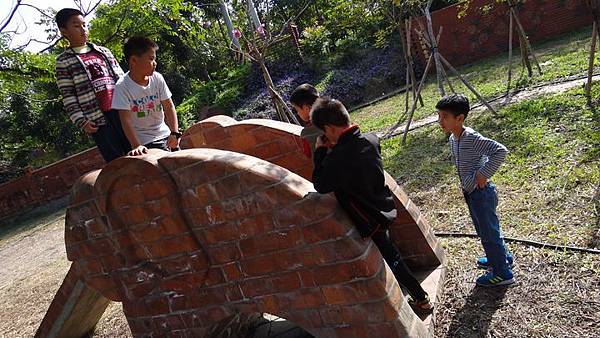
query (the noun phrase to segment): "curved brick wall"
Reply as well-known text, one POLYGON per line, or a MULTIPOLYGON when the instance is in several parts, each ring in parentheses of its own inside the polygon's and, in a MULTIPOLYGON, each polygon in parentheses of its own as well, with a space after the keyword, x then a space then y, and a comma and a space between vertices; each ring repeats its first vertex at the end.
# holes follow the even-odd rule
MULTIPOLYGON (((182 141, 183 147, 211 147, 224 149, 190 149, 175 153, 156 151, 142 158, 120 158, 102 170, 85 175, 74 186, 67 214, 65 234, 67 253, 73 265, 39 329, 36 336, 74 336, 92 327, 103 312, 108 300, 122 301, 133 335, 213 337, 215 328, 233 315, 249 315, 266 312, 291 320, 317 337, 364 337, 368 334, 379 337, 426 336, 431 333, 430 317, 424 322, 414 314, 406 302, 396 281, 372 241, 361 239, 333 196, 315 194, 311 183, 300 175, 309 176, 310 161, 302 154, 299 141, 300 127, 269 121, 239 121, 221 116, 202 121, 188 131, 182 141), (261 156, 281 164, 277 165, 246 154, 261 156), (82 280, 87 289, 75 288, 82 280), (88 304, 88 311, 80 311, 88 304)), ((400 212, 392 231, 406 258, 415 270, 432 283, 427 289, 435 298, 443 282, 443 252, 419 211, 392 179, 388 181, 396 196, 400 212)))
MULTIPOLYGON (((182 149, 207 147, 238 152, 257 157, 279 165, 309 180, 311 179, 312 161, 303 154, 300 133, 302 128, 295 125, 269 120, 246 120, 238 122, 229 117, 221 115, 209 118, 195 125, 186 131, 182 138, 181 143, 182 149)), ((431 228, 416 206, 393 178, 386 173, 386 182, 395 195, 398 217, 391 227, 392 235, 402 252, 404 258, 411 267, 418 268, 437 266, 443 258, 443 250, 436 240, 431 228)))

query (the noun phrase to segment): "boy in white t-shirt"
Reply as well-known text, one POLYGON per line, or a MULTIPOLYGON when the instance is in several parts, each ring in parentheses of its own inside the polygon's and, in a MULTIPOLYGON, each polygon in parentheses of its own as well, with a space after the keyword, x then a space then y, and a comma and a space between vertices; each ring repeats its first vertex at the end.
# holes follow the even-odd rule
POLYGON ((157 44, 147 37, 130 37, 124 45, 124 53, 130 69, 117 83, 115 87, 112 102, 112 108, 118 110, 123 129, 133 149, 127 155, 135 156, 147 153, 147 148, 155 148, 172 151, 177 149, 181 133, 179 132, 177 114, 171 98, 171 93, 162 75, 155 71, 156 65, 156 52, 158 48, 157 44))

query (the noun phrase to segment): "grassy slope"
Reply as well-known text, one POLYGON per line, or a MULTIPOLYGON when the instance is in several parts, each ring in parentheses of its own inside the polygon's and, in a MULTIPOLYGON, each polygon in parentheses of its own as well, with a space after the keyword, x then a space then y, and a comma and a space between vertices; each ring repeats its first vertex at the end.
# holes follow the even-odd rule
MULTIPOLYGON (((586 73, 591 37, 591 28, 585 28, 556 39, 540 43, 533 46, 542 68, 543 76, 536 73, 533 78, 529 79, 521 66, 518 49, 513 53, 516 57, 513 61, 513 87, 523 88, 527 86, 552 81, 562 77, 586 73)), ((494 97, 505 93, 508 67, 508 52, 459 68, 462 75, 486 98, 494 97)), ((379 130, 394 124, 404 112, 405 102, 404 96, 400 95, 390 98, 372 106, 355 111, 352 115, 355 122, 359 123, 364 130, 379 130)), ((424 86, 422 94, 425 105, 416 110, 414 119, 419 119, 431 114, 439 97, 435 76, 431 75, 424 86)), ((472 101, 476 103, 476 99, 457 78, 450 77, 456 91, 466 93, 472 101)), ((600 55, 596 53, 596 66, 600 65, 600 55)))
MULTIPOLYGON (((511 151, 506 162, 493 178, 500 191, 499 211, 502 217, 504 230, 508 236, 532 238, 554 243, 584 246, 599 246, 598 227, 593 198, 600 179, 600 169, 598 159, 600 152, 600 134, 598 130, 598 115, 585 105, 586 100, 580 88, 563 94, 523 102, 503 109, 500 118, 494 118, 489 114, 477 114, 468 118, 468 124, 485 135, 504 143, 511 151)), ((472 231, 460 193, 455 170, 450 161, 450 155, 446 137, 436 124, 411 133, 406 146, 402 148, 399 137, 383 141, 382 146, 386 169, 403 184, 405 188, 422 207, 436 230, 461 231, 472 231)), ((600 89, 596 88, 595 95, 600 97, 600 89)))
MULTIPOLYGON (((600 113, 588 108, 581 88, 561 94, 524 101, 501 109, 497 119, 486 113, 478 113, 468 118, 467 124, 480 132, 505 144, 511 151, 505 163, 493 178, 498 187, 500 200, 499 211, 503 230, 507 236, 526 238, 559 244, 600 248, 600 203, 598 199, 600 179, 600 113)), ((473 281, 482 272, 473 265, 475 257, 482 254, 481 246, 476 239, 441 239, 447 251, 448 267, 444 301, 436 306, 436 337, 476 337, 489 336, 518 337, 526 336, 547 337, 599 337, 600 331, 600 255, 567 253, 536 249, 516 244, 509 245, 517 258, 515 287, 488 290, 474 287, 473 281)), ((458 183, 445 136, 436 124, 411 132, 406 147, 401 146, 401 137, 385 140, 382 144, 385 167, 404 187, 423 212, 435 231, 474 232, 458 183)), ((517 80, 520 87, 554 80, 566 76, 585 73, 589 43, 589 29, 584 29, 556 40, 536 45, 545 75, 517 80)), ((487 98, 505 92, 506 70, 506 54, 460 68, 487 98)), ((365 130, 379 130, 395 123, 404 104, 403 96, 396 96, 355 112, 351 116, 365 130)), ((430 81, 424 91, 425 107, 417 110, 416 119, 430 115, 439 96, 435 82, 430 81)), ((596 84, 593 95, 600 98, 600 84, 596 84)))

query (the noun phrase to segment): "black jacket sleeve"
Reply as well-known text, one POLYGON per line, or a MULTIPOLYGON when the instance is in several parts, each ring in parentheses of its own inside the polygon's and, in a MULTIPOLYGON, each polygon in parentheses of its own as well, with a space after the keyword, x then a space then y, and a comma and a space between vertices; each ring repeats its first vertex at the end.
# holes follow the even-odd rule
POLYGON ((332 192, 340 187, 341 180, 340 179, 341 168, 338 168, 343 164, 339 161, 337 161, 330 156, 337 156, 333 153, 328 154, 328 148, 324 147, 320 147, 315 150, 314 157, 314 165, 312 178, 313 184, 317 192, 323 194, 332 192))

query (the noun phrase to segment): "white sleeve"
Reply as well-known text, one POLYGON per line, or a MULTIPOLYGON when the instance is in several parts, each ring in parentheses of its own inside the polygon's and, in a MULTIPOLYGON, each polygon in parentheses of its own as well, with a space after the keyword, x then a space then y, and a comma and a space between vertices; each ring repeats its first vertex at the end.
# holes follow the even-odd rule
POLYGON ((131 110, 130 102, 129 101, 126 95, 125 85, 122 83, 118 83, 115 87, 113 93, 111 108, 113 109, 120 110, 131 110))
POLYGON ((159 80, 159 92, 160 98, 159 96, 160 101, 163 101, 168 99, 172 97, 172 94, 168 87, 164 78, 161 73, 156 73, 159 80))

